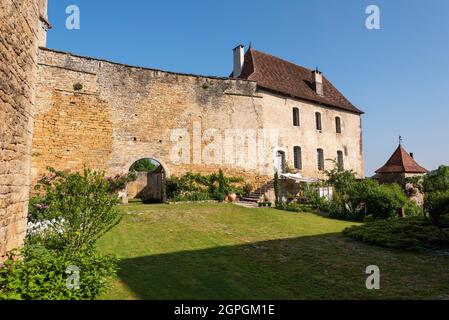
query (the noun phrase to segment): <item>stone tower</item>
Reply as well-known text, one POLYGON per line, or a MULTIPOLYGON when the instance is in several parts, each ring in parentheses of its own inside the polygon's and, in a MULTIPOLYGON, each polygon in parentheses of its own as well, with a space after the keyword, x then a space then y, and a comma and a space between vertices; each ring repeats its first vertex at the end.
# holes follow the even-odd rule
POLYGON ((45 33, 49 26, 47 19, 47 0, 2 0, 0 4, 0 162, 0 264, 4 258, 5 253, 22 245, 26 233, 28 197, 29 193, 29 180, 34 109, 35 105, 35 86, 38 45, 45 45, 45 33))

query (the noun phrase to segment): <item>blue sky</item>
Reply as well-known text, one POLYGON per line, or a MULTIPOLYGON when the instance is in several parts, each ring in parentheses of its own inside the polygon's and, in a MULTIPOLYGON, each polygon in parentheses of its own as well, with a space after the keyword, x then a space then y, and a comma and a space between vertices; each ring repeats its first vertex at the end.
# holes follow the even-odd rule
POLYGON ((429 169, 435 169, 441 164, 449 164, 449 0, 370 0, 344 0, 339 1, 321 0, 245 0, 208 1, 202 0, 180 1, 170 0, 158 1, 138 0, 118 1, 96 0, 49 0, 49 18, 54 27, 48 34, 47 47, 124 63, 173 71, 208 75, 227 76, 232 68, 232 48, 239 43, 247 45, 250 41, 255 48, 310 68, 318 67, 351 102, 367 113, 363 116, 366 174, 370 175, 385 162, 397 146, 399 134, 403 136, 406 149, 414 154, 419 163, 429 169), (365 9, 370 3, 380 7, 381 30, 369 30, 365 28, 365 9), (69 30, 65 29, 66 7, 72 4, 79 6, 81 13, 81 30, 69 30))

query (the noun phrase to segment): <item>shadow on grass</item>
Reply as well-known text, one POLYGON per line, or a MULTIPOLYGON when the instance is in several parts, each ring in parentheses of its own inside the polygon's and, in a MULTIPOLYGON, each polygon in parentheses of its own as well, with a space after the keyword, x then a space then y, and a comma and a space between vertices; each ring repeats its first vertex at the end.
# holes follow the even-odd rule
POLYGON ((247 244, 140 257, 121 260, 119 278, 141 299, 328 299, 371 297, 365 287, 366 276, 364 272, 367 265, 375 263, 367 257, 364 250, 354 249, 352 253, 347 247, 353 245, 343 239, 340 233, 260 242, 247 244))

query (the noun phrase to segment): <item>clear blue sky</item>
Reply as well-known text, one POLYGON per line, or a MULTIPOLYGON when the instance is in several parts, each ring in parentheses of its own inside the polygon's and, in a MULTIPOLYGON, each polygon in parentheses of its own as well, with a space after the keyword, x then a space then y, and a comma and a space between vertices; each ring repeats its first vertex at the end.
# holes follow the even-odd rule
POLYGON ((339 1, 321 0, 245 0, 208 1, 202 0, 170 0, 158 1, 138 0, 118 1, 96 0, 49 0, 49 18, 54 27, 48 34, 47 47, 124 63, 173 71, 209 75, 228 76, 232 67, 232 48, 239 43, 247 45, 250 41, 255 48, 307 67, 318 66, 333 83, 354 104, 366 112, 363 118, 366 174, 370 175, 385 162, 397 146, 399 134, 404 137, 404 145, 409 152, 414 152, 419 163, 429 169, 435 169, 441 164, 449 164, 449 0, 443 0, 343 0, 339 1), (65 27, 65 8, 71 4, 78 5, 81 11, 81 29, 69 31, 65 27), (366 30, 365 25, 365 8, 371 4, 379 5, 381 16, 381 30, 366 30))

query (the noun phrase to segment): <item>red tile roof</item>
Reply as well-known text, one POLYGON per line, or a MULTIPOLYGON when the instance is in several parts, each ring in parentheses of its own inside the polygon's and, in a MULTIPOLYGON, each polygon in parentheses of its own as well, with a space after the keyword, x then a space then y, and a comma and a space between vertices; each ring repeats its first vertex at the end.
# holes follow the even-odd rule
POLYGON ((420 166, 400 144, 399 146, 384 166, 377 170, 376 173, 415 173, 420 174, 427 173, 428 170, 420 166))
POLYGON ((245 60, 240 78, 256 81, 259 87, 282 94, 333 107, 360 114, 364 113, 357 108, 350 102, 323 76, 323 82, 324 96, 318 95, 312 87, 313 77, 313 71, 265 53, 250 48, 245 54, 245 60))

